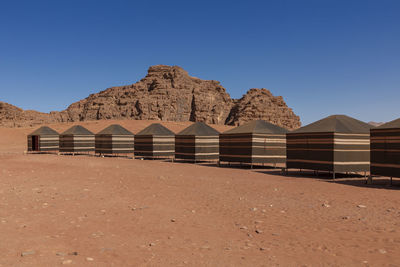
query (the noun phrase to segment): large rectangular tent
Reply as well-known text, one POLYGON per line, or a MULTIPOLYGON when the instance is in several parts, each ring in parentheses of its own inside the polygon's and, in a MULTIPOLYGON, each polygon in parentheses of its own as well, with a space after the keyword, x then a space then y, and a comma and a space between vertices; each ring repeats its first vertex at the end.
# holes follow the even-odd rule
POLYGON ((286 161, 286 136, 287 130, 283 128, 262 120, 256 120, 227 131, 220 134, 219 145, 220 154, 219 158, 220 162, 244 163, 253 165, 254 164, 271 164, 275 166, 279 164, 285 165, 286 161))
POLYGON ((75 125, 70 128, 61 134, 60 135, 60 152, 65 153, 75 153, 90 152, 95 151, 95 137, 94 133, 83 127, 79 125, 75 125))
POLYGON ((31 152, 43 152, 58 151, 59 149, 59 133, 52 129, 46 126, 42 126, 27 136, 28 151, 31 152))
POLYGON ((327 171, 332 172, 335 179, 335 173, 360 172, 369 172, 370 168, 370 139, 369 132, 372 126, 366 123, 344 115, 333 115, 303 127, 287 134, 287 168, 305 169, 327 171))
POLYGON ((197 122, 178 133, 175 137, 175 158, 178 159, 191 161, 195 162, 200 161, 218 161, 219 157, 219 132, 213 128, 202 122, 197 122))
POLYGON ((114 124, 109 126, 95 135, 95 154, 129 154, 134 152, 134 134, 118 124, 114 124))
POLYGON ((371 129, 371 176, 383 176, 392 178, 395 177, 400 177, 400 119, 395 120, 375 128, 371 129))
POLYGON ((153 123, 135 135, 134 152, 135 157, 152 158, 169 158, 174 156, 175 150, 175 134, 167 128, 159 123, 153 123))

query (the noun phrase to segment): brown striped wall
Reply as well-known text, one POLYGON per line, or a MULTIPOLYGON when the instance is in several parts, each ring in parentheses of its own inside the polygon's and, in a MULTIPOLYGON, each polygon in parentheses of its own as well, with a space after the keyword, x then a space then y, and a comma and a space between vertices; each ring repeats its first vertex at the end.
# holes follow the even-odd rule
POLYGON ((175 136, 156 136, 150 135, 148 136, 135 136, 134 152, 135 156, 153 158, 162 158, 173 157, 175 152, 175 136))
POLYGON ((269 163, 273 164, 278 163, 286 163, 286 139, 285 135, 257 134, 248 133, 250 134, 220 134, 220 156, 219 158, 221 162, 231 162, 254 163, 269 163))
POLYGON ((400 129, 371 129, 371 175, 377 175, 391 177, 400 177, 400 129))
POLYGON ((219 136, 188 136, 175 136, 175 158, 180 159, 194 161, 217 161, 219 158, 219 136))
MULTIPOLYGON (((59 135, 40 135, 39 138, 39 150, 36 152, 43 152, 58 151, 59 149, 59 135)), ((28 135, 27 139, 28 147, 28 151, 32 151, 31 152, 35 151, 32 146, 32 137, 35 137, 31 135, 28 135)))
POLYGON ((102 154, 129 154, 134 152, 134 136, 126 135, 96 135, 95 138, 95 153, 102 154))
POLYGON ((292 168, 318 170, 337 172, 367 172, 370 168, 370 139, 369 134, 352 134, 330 133, 287 133, 287 168, 292 168))

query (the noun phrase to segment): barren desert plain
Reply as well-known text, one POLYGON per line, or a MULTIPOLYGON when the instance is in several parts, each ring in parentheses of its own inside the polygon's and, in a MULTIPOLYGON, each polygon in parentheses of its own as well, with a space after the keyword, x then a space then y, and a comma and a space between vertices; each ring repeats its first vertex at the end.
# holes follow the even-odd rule
MULTIPOLYGON (((153 160, 136 160, 128 158, 81 156, 65 156, 53 154, 26 154, 26 135, 38 127, 30 128, 0 128, 0 266, 230 266, 400 266, 400 180, 394 180, 394 185, 390 187, 387 179, 376 179, 373 185, 366 185, 362 177, 341 177, 334 182, 326 176, 314 177, 313 173, 294 170, 284 177, 279 170, 260 168, 217 167, 213 164, 194 164, 153 160)), ((111 124, 117 122, 135 133, 149 125, 152 121, 98 121, 80 123, 95 133, 111 124)), ((186 127, 191 123, 165 122, 165 126, 176 132, 186 127)), ((70 128, 70 124, 48 125, 60 132, 70 128)), ((228 126, 217 126, 218 131, 227 130, 228 126)))

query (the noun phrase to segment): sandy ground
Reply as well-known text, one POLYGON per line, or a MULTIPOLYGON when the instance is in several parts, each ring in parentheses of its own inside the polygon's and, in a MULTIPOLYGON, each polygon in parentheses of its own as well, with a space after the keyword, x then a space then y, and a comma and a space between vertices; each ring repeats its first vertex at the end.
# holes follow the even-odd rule
MULTIPOLYGON (((378 179, 373 186, 367 186, 361 178, 341 178, 335 183, 324 177, 315 177, 308 173, 291 172, 287 177, 272 169, 261 169, 219 168, 211 164, 194 164, 120 158, 103 158, 86 156, 26 155, 26 134, 34 130, 29 128, 13 129, 0 129, 0 266, 56 266, 60 265, 81 266, 400 266, 400 180, 395 180, 395 186, 389 187, 387 179, 378 179)), ((122 121, 123 125, 133 132, 137 132, 152 122, 134 121, 122 121)), ((91 122, 83 124, 96 133, 111 122, 91 122)), ((186 127, 188 123, 166 123, 172 130, 177 131, 186 127)), ((52 125, 61 132, 72 125, 52 125)), ((228 127, 217 127, 222 131, 228 127)))

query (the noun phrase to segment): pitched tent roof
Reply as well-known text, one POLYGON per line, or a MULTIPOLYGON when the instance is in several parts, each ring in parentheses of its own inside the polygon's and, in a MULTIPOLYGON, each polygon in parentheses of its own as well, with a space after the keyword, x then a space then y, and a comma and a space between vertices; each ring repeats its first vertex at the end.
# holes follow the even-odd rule
POLYGON ((247 133, 260 134, 284 134, 288 132, 288 130, 263 120, 255 120, 239 126, 223 133, 226 134, 243 134, 247 133))
POLYGON ((111 125, 101 131, 96 134, 101 135, 108 135, 134 135, 134 134, 126 129, 120 125, 116 124, 112 124, 114 125, 111 125))
POLYGON ((219 134, 219 132, 213 128, 209 126, 203 122, 197 122, 186 128, 177 134, 178 135, 187 135, 206 136, 218 136, 219 134))
POLYGON ((159 123, 153 123, 138 133, 137 132, 136 136, 145 135, 158 135, 169 136, 173 136, 176 134, 170 130, 159 123))
POLYGON ((400 118, 398 119, 397 119, 387 123, 380 126, 376 127, 376 129, 383 129, 400 128, 400 118))
POLYGON ((310 124, 300 128, 291 133, 302 133, 323 132, 349 133, 369 133, 372 126, 364 122, 355 119, 345 115, 333 115, 310 124))
POLYGON ((30 134, 31 136, 34 135, 58 135, 60 134, 56 131, 46 126, 43 126, 41 127, 30 134))
POLYGON ((92 132, 82 126, 78 125, 74 125, 76 126, 73 126, 61 134, 64 135, 95 135, 92 132))

